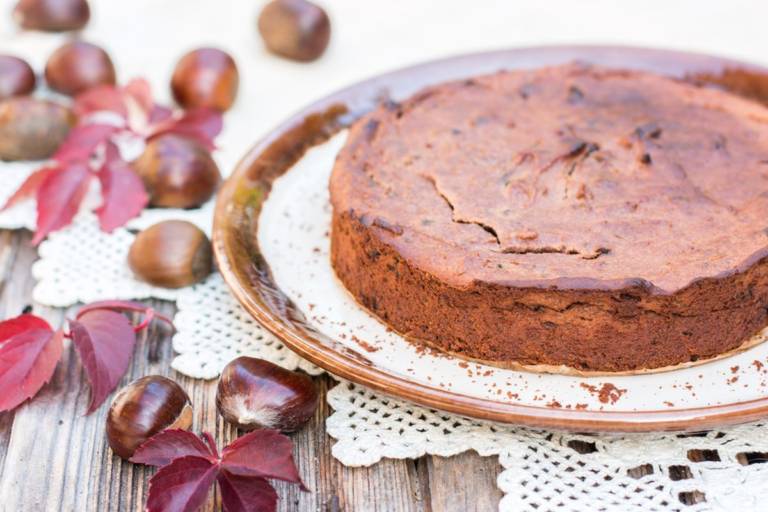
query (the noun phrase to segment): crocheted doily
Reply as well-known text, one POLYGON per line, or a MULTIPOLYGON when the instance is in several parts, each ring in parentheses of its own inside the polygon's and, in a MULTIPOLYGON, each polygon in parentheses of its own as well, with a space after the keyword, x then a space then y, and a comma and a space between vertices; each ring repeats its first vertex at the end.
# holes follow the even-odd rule
POLYGON ((759 464, 768 460, 768 424, 758 423, 698 434, 579 435, 519 428, 468 419, 427 409, 376 394, 352 383, 342 382, 328 393, 328 402, 335 411, 327 420, 328 433, 339 441, 332 448, 332 454, 346 465, 370 465, 383 458, 415 458, 427 454, 450 456, 472 449, 482 456, 498 455, 504 469, 497 479, 498 486, 505 494, 498 508, 504 512, 529 511, 553 512, 632 511, 764 511, 768 498, 768 464, 759 464))

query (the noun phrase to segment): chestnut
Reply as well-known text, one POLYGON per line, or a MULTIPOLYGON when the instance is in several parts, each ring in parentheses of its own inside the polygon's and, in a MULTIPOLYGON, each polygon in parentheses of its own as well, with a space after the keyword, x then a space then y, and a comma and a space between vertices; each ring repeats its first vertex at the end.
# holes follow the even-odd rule
POLYGON ((258 29, 268 50, 275 54, 294 60, 308 62, 319 58, 324 52, 330 40, 331 28, 330 21, 325 11, 320 7, 306 0, 273 0, 266 5, 261 12, 258 19, 258 29))
POLYGON ((70 109, 52 101, 38 99, 26 96, 21 96, 0 101, 0 160, 36 160, 49 158, 64 140, 75 122, 76 118, 70 109))
POLYGON ((239 73, 234 60, 227 52, 214 48, 200 48, 185 54, 178 62, 172 75, 171 86, 172 93, 178 104, 184 108, 204 107, 216 109, 223 112, 231 107, 236 97, 239 83, 239 73))
POLYGON ((221 179, 219 169, 208 151, 194 140, 173 134, 166 134, 151 140, 139 158, 133 162, 133 167, 142 179, 150 197, 150 205, 157 207, 188 208, 200 206, 212 197, 221 179))
POLYGON ((212 246, 205 233, 192 223, 179 220, 168 220, 153 225, 138 234, 129 249, 128 262, 130 268, 138 278, 153 285, 168 288, 179 288, 199 282, 212 272, 213 267, 212 246))
POLYGON ((217 409, 226 421, 241 429, 250 430, 261 428, 279 429, 284 432, 293 432, 309 421, 318 406, 319 394, 311 378, 305 374, 287 370, 266 360, 243 356, 232 361, 223 369, 217 388, 216 401, 217 409))
POLYGON ((36 81, 36 77, 34 72, 30 65, 23 59, 9 55, 0 55, 0 100, 15 96, 25 95, 31 93, 34 89, 36 81))
POLYGON ((79 30, 86 25, 90 17, 90 9, 87 0, 20 0, 15 7, 13 14, 16 21, 22 28, 26 29, 56 32, 60 31, 79 30))
POLYGON ((108 54, 100 47, 84 41, 75 41, 65 44, 53 52, 46 63, 45 72, 45 78, 50 88, 64 94, 72 96, 98 85, 114 85, 116 81, 116 75, 114 66, 108 54))
POLYGON ((109 444, 114 453, 127 460, 142 443, 160 431, 171 428, 189 429, 192 423, 192 406, 187 393, 173 380, 157 375, 151 375, 133 381, 117 393, 108 412, 106 422, 106 435, 109 444))

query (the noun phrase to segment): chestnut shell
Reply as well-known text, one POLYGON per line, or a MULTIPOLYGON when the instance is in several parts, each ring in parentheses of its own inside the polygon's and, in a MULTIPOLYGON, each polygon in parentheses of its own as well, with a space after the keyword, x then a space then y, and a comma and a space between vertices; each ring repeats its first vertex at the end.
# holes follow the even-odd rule
POLYGON ((140 378, 132 382, 118 392, 108 412, 106 423, 106 433, 108 442, 113 452, 127 460, 143 442, 157 433, 168 428, 188 429, 192 423, 192 409, 190 400, 186 392, 175 381, 161 376, 153 375, 140 378))
POLYGON ((227 422, 243 430, 251 430, 259 428, 274 428, 286 432, 292 432, 297 430, 309 421, 317 408, 319 400, 319 394, 313 380, 306 374, 287 370, 268 361, 252 357, 242 356, 232 361, 223 369, 217 388, 216 401, 217 409, 227 422))
POLYGON ((50 157, 64 140, 75 122, 75 117, 70 109, 52 101, 38 99, 26 96, 19 96, 0 101, 0 160, 38 160, 50 157))
POLYGON ((30 65, 23 59, 9 55, 0 55, 0 100, 15 96, 25 95, 31 93, 34 89, 36 82, 36 77, 34 72, 30 65))
POLYGON ((156 207, 189 208, 200 206, 212 197, 222 178, 218 167, 208 151, 196 141, 178 135, 168 134, 155 138, 149 142, 141 156, 133 162, 133 167, 142 179, 150 198, 150 204, 156 207))
POLYGON ((57 32, 60 31, 79 30, 85 26, 90 18, 90 9, 87 0, 20 0, 14 9, 13 15, 17 23, 25 29, 57 32))
POLYGON ((116 81, 115 69, 111 59, 105 50, 93 44, 82 41, 73 41, 65 44, 53 52, 46 63, 45 72, 45 78, 50 88, 64 94, 73 96, 90 88, 100 85, 114 85, 116 81))
POLYGON ((320 7, 306 0, 273 0, 266 5, 261 12, 258 19, 258 29, 269 51, 277 55, 298 61, 307 62, 312 61, 320 57, 326 49, 330 40, 331 30, 330 21, 325 11, 320 7))
POLYGON ((214 48, 200 48, 185 54, 178 62, 172 76, 171 85, 172 94, 179 105, 185 108, 205 107, 225 111, 231 107, 235 100, 239 85, 239 74, 235 61, 227 52, 214 48))
POLYGON ((199 282, 210 274, 213 268, 212 246, 205 233, 192 223, 180 220, 167 220, 153 225, 138 234, 129 249, 128 262, 130 268, 138 278, 151 284, 167 288, 178 288, 199 282))

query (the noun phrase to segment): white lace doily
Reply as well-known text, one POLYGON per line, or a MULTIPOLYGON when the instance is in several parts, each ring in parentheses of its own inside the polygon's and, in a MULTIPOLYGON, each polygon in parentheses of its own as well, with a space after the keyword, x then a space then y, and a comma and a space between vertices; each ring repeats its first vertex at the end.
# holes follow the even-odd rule
POLYGON ((505 494, 498 507, 504 512, 531 511, 547 512, 638 511, 763 511, 768 500, 768 464, 758 463, 768 460, 768 424, 756 423, 704 434, 577 435, 519 428, 468 419, 427 409, 379 395, 354 384, 342 382, 329 392, 328 401, 335 412, 327 420, 328 433, 339 441, 332 448, 333 455, 347 465, 370 465, 384 458, 413 458, 428 454, 449 456, 473 449, 483 456, 498 455, 504 470, 498 477, 498 486, 505 494))
POLYGON ((291 370, 299 368, 314 376, 320 374, 323 370, 304 360, 288 349, 268 331, 255 322, 230 293, 220 274, 213 274, 205 282, 182 290, 177 297, 178 312, 173 320, 177 330, 173 338, 173 348, 179 355, 172 361, 172 367, 181 373, 198 378, 210 379, 216 378, 227 363, 238 356, 245 355, 267 359, 291 370))

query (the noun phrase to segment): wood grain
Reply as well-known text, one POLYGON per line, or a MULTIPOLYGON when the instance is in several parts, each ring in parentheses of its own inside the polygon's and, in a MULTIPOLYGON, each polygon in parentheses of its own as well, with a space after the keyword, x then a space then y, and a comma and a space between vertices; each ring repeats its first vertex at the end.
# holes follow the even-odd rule
MULTIPOLYGON (((89 417, 84 415, 89 398, 89 389, 81 365, 69 346, 52 380, 35 399, 12 413, 0 413, 0 511, 22 510, 34 512, 63 511, 141 511, 146 497, 148 481, 155 469, 127 463, 111 454, 104 437, 104 421, 108 406, 104 405, 89 417)), ((332 411, 323 399, 318 411, 307 427, 292 435, 295 456, 302 477, 311 491, 302 493, 296 486, 278 482, 279 510, 285 512, 334 511, 410 512, 495 510, 501 495, 495 484, 496 477, 501 470, 496 458, 482 458, 473 452, 449 458, 427 456, 416 460, 385 460, 368 468, 347 468, 330 456, 333 440, 325 433, 325 419, 332 411)), ((168 329, 155 327, 138 341, 135 356, 121 385, 148 374, 161 374, 173 378, 186 389, 195 406, 193 429, 210 431, 221 445, 228 444, 239 433, 224 423, 216 412, 214 404, 216 382, 188 378, 169 368, 173 355, 168 329)), ((37 256, 27 233, 0 231, 0 318, 15 316, 31 301, 33 281, 30 268, 37 256)), ((67 312, 38 306, 35 311, 57 325, 62 322, 67 312)), ((334 383, 328 376, 316 378, 323 396, 334 383)), ((174 304, 156 301, 152 304, 163 313, 174 314, 174 304)), ((221 510, 217 494, 212 492, 205 511, 221 510)))

